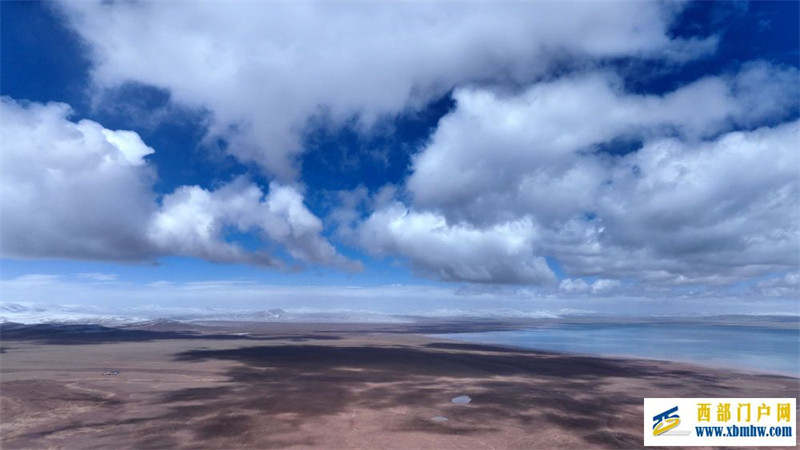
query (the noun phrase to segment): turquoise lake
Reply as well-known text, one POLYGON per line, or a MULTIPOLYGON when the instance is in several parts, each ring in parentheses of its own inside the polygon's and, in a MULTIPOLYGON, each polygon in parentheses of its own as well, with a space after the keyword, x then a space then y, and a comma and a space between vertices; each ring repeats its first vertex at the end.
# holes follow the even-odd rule
POLYGON ((544 351, 605 356, 621 356, 658 359, 687 362, 796 376, 800 376, 800 330, 753 326, 659 323, 605 324, 556 324, 521 330, 466 333, 436 334, 437 337, 468 342, 505 345, 544 351))

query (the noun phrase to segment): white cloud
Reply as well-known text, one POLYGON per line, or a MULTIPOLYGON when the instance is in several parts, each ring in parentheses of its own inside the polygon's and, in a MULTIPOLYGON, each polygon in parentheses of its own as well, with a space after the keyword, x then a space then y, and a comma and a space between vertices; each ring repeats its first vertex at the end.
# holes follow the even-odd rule
POLYGON ((185 186, 164 197, 162 207, 155 215, 148 232, 150 238, 163 253, 198 257, 212 261, 229 262, 245 262, 269 266, 282 266, 283 262, 267 251, 249 252, 237 245, 226 242, 224 238, 226 227, 233 227, 240 232, 259 232, 264 240, 282 243, 294 259, 348 268, 358 267, 337 253, 336 249, 321 236, 322 222, 303 205, 303 196, 294 188, 274 183, 270 185, 269 193, 265 196, 261 189, 241 177, 215 191, 209 191, 197 186, 185 186))
POLYGON ((568 61, 595 61, 601 58, 626 57, 689 59, 714 50, 717 39, 669 39, 667 29, 681 6, 655 2, 570 4, 568 14, 560 4, 544 2, 498 4, 340 3, 239 3, 234 7, 216 2, 136 2, 60 2, 68 22, 90 46, 94 82, 108 89, 130 81, 168 89, 176 103, 208 109, 212 114, 209 138, 221 137, 230 141, 229 151, 243 161, 254 161, 285 182, 296 174, 295 157, 301 152, 300 135, 309 118, 322 112, 338 123, 357 115, 365 126, 384 114, 395 114, 407 107, 417 107, 463 83, 494 81, 527 82, 568 61))
POLYGON ((610 183, 599 186, 596 207, 598 220, 588 226, 595 230, 593 243, 596 250, 564 259, 576 272, 591 272, 597 263, 608 266, 613 258, 622 258, 607 272, 644 274, 665 271, 679 283, 693 278, 714 284, 712 276, 723 283, 775 269, 797 267, 800 256, 797 252, 800 224, 797 206, 800 199, 800 182, 797 171, 800 161, 797 145, 800 140, 800 121, 795 121, 781 126, 726 134, 711 142, 689 144, 673 139, 657 141, 620 160, 610 176, 610 183))
POLYGON ((152 189, 156 174, 144 157, 154 152, 135 132, 110 130, 93 121, 83 120, 76 123, 69 120, 70 108, 63 104, 18 103, 4 96, 1 102, 3 155, 0 167, 2 182, 2 251, 4 257, 30 258, 41 257, 135 261, 151 260, 160 255, 184 255, 220 262, 284 266, 284 261, 272 255, 274 250, 283 249, 297 261, 353 268, 358 266, 340 255, 322 235, 322 222, 305 207, 302 194, 294 187, 272 183, 267 194, 246 179, 240 178, 213 191, 196 186, 182 186, 158 202, 152 189), (226 242, 227 226, 242 232, 259 233, 263 241, 277 247, 254 251, 226 242))
MULTIPOLYGON (((378 254, 395 253, 407 258, 412 266, 445 280, 511 283, 544 283, 548 276, 533 276, 533 267, 549 272, 545 264, 521 264, 553 256, 572 277, 590 276, 616 280, 633 277, 647 285, 729 284, 772 271, 798 267, 797 245, 800 229, 797 207, 800 198, 798 121, 747 131, 747 127, 786 119, 795 106, 798 71, 751 63, 735 76, 707 77, 661 96, 625 93, 617 79, 607 73, 590 73, 536 84, 518 94, 500 94, 482 87, 457 90, 457 108, 440 121, 428 145, 415 158, 407 183, 408 205, 376 206, 371 216, 355 229, 363 247, 378 254), (460 237, 461 229, 472 235, 500 240, 496 248, 514 248, 496 263, 482 247, 484 241, 460 237), (643 147, 621 156, 602 149, 622 139, 641 141, 643 147), (454 263, 465 267, 454 271, 454 263)), ((612 280, 596 286, 570 279, 561 285, 564 290, 595 291, 615 287, 612 280)))
POLYGON ((603 292, 607 292, 614 289, 619 287, 623 284, 618 280, 602 279, 598 279, 593 282, 591 286, 594 293, 603 292))
POLYGON ((794 91, 798 72, 754 64, 735 77, 706 77, 663 96, 629 94, 623 91, 619 78, 607 72, 583 74, 534 85, 517 95, 501 95, 489 90, 476 88, 456 90, 457 109, 442 119, 429 144, 415 159, 407 185, 417 207, 444 209, 450 220, 504 220, 522 210, 532 211, 540 222, 547 224, 565 220, 592 207, 594 188, 607 177, 610 160, 592 155, 597 146, 619 138, 647 140, 675 134, 691 142, 725 131, 735 124, 749 124, 773 115, 781 115, 795 105, 785 93, 794 91), (759 107, 751 106, 758 100, 759 107))
POLYGON ((586 294, 590 292, 594 294, 602 293, 607 294, 622 286, 622 282, 618 280, 611 280, 603 278, 594 281, 590 283, 579 278, 565 278, 559 283, 558 288, 559 290, 568 294, 586 294))
POLYGON ((533 243, 538 240, 537 231, 529 219, 523 219, 482 229, 461 225, 449 225, 444 218, 433 213, 418 213, 410 211, 399 203, 394 203, 370 216, 357 230, 361 246, 376 255, 399 254, 409 258, 411 267, 421 274, 449 281, 464 281, 484 283, 526 283, 539 284, 556 281, 544 258, 533 255, 531 251, 533 243))
POLYGON ((622 286, 621 280, 599 279, 590 283, 582 279, 573 279, 567 278, 562 280, 559 285, 559 290, 569 294, 585 294, 590 292, 594 294, 601 293, 608 293, 613 290, 622 286))
POLYGON ((97 272, 87 272, 83 273, 79 273, 76 275, 80 278, 94 281, 99 282, 112 282, 117 281, 118 275, 114 274, 110 274, 97 272))
POLYGON ((559 289, 565 292, 570 293, 584 293, 589 291, 592 287, 585 280, 581 279, 569 279, 569 278, 561 281, 559 285, 559 289))
POLYGON ((782 276, 762 281, 757 283, 754 289, 751 290, 753 294, 764 297, 773 298, 785 298, 794 300, 796 303, 800 297, 800 271, 793 271, 782 276))
POLYGON ((87 259, 142 260, 151 252, 150 246, 142 233, 156 207, 151 189, 155 174, 143 158, 153 152, 135 133, 107 130, 95 122, 84 120, 74 123, 66 119, 71 109, 65 104, 19 104, 4 96, 0 104, 3 120, 1 128, 3 147, 0 171, 2 178, 2 252, 5 257, 61 257, 87 259))

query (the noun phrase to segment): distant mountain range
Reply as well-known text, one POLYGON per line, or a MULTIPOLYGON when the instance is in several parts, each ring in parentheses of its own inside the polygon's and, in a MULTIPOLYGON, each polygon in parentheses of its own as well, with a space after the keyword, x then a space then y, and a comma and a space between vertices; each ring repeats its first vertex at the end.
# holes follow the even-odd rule
POLYGON ((39 324, 81 324, 120 325, 170 321, 188 323, 224 321, 253 322, 402 323, 430 320, 463 320, 544 321, 566 321, 580 323, 659 321, 672 322, 676 321, 687 322, 697 321, 722 324, 764 324, 772 326, 784 323, 794 327, 798 320, 798 316, 738 315, 651 316, 641 317, 597 314, 590 311, 560 310, 556 312, 538 311, 523 311, 510 309, 480 310, 445 309, 418 310, 402 314, 395 314, 367 310, 300 308, 255 310, 191 307, 163 307, 146 305, 111 311, 95 307, 71 305, 44 305, 19 302, 15 303, 0 303, 0 323, 39 324))
POLYGON ((0 323, 44 324, 49 323, 74 324, 126 324, 158 320, 168 320, 181 322, 232 321, 272 322, 276 321, 305 322, 405 323, 421 319, 447 319, 454 318, 473 319, 477 318, 490 319, 551 319, 561 315, 537 311, 497 310, 479 310, 441 309, 415 311, 404 314, 392 314, 368 310, 297 308, 292 309, 240 310, 213 308, 167 308, 152 306, 145 306, 110 312, 93 307, 69 305, 43 305, 23 303, 2 303, 0 307, 0 323))
POLYGON ((320 310, 305 308, 287 311, 282 309, 256 310, 230 310, 210 308, 161 308, 149 306, 111 313, 90 307, 51 305, 37 305, 18 303, 0 303, 0 323, 42 324, 51 323, 74 324, 126 324, 159 320, 168 320, 182 322, 211 321, 247 321, 262 322, 285 321, 307 322, 312 321, 337 322, 406 322, 410 320, 399 317, 370 311, 344 310, 320 310))
POLYGON ((12 322, 26 324, 66 323, 121 324, 147 320, 143 317, 130 315, 104 314, 100 312, 78 307, 66 306, 54 306, 34 305, 15 303, 2 303, 0 307, 0 323, 12 322))

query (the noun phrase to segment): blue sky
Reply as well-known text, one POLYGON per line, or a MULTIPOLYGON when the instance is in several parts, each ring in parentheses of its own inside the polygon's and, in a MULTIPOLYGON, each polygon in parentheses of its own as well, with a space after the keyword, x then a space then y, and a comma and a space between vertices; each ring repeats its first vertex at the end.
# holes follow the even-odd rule
POLYGON ((52 302, 59 291, 70 303, 105 304, 138 293, 127 301, 190 306, 355 308, 394 311, 430 309, 628 312, 661 313, 667 298, 682 312, 798 312, 800 240, 798 152, 800 10, 797 2, 438 4, 303 4, 237 3, 226 9, 215 3, 88 2, 1 2, 3 156, 2 259, 3 302, 52 302), (355 287, 369 300, 326 300, 317 289, 355 287), (212 291, 178 301, 193 283, 215 283, 212 291), (289 294, 275 294, 279 286, 298 287, 289 294))

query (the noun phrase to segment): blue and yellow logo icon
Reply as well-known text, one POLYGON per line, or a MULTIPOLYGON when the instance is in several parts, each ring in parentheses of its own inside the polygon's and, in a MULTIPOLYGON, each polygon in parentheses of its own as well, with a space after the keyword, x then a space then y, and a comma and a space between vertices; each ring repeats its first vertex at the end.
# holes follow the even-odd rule
POLYGON ((667 432, 678 426, 680 423, 680 419, 678 413, 678 405, 653 417, 654 422, 653 429, 653 435, 658 436, 667 432))

